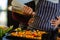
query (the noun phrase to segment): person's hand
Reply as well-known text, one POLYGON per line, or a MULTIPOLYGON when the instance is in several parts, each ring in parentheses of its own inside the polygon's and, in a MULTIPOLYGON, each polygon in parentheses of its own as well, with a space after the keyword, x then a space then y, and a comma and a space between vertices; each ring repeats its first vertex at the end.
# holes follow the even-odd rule
POLYGON ((58 25, 60 24, 60 16, 59 17, 57 17, 57 19, 54 20, 53 19, 51 20, 51 25, 53 25, 53 26, 58 27, 58 25), (58 20, 57 20, 58 19, 58 20))
POLYGON ((25 15, 34 15, 33 10, 31 7, 25 6, 24 5, 23 12, 25 15))

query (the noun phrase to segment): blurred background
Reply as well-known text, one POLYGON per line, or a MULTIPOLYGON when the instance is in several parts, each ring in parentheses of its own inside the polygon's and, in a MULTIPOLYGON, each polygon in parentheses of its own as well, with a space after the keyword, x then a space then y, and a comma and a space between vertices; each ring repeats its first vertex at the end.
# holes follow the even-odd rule
POLYGON ((7 8, 8 0, 0 0, 0 25, 5 25, 6 27, 7 23, 7 8))

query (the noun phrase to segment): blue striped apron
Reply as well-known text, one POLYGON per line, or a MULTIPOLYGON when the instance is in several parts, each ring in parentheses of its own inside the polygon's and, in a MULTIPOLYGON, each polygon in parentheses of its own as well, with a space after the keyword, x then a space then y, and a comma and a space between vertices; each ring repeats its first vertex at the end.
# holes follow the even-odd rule
POLYGON ((58 3, 53 3, 49 1, 43 0, 39 0, 38 4, 37 5, 36 12, 36 16, 39 16, 39 18, 35 17, 35 19, 34 24, 33 22, 34 27, 41 29, 39 30, 51 31, 57 29, 55 27, 51 25, 50 21, 52 20, 50 19, 55 19, 55 17, 60 16, 60 4, 58 3))

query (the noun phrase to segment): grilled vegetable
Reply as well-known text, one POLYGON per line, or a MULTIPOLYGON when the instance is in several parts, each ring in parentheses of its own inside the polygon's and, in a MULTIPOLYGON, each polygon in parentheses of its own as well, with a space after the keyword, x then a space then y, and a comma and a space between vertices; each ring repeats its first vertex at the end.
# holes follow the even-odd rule
POLYGON ((12 30, 13 26, 8 27, 2 26, 0 26, 0 38, 4 35, 11 30, 12 30))

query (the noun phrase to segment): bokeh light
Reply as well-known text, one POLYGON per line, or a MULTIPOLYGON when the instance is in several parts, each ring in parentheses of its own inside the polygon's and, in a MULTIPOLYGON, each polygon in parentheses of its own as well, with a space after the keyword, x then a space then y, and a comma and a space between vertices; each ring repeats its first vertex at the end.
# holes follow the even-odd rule
POLYGON ((6 27, 7 23, 7 12, 1 12, 0 15, 0 25, 5 25, 6 27))
POLYGON ((6 10, 7 8, 7 0, 0 0, 0 10, 6 10))

